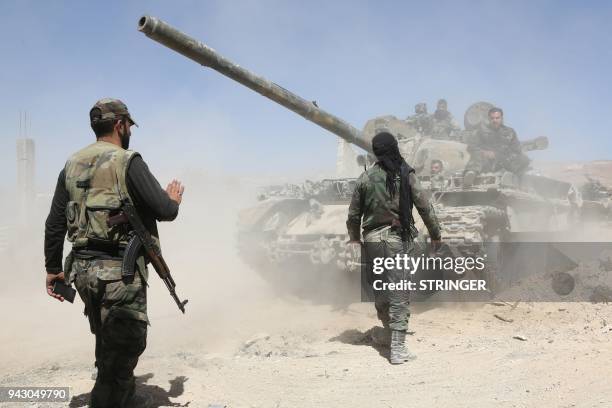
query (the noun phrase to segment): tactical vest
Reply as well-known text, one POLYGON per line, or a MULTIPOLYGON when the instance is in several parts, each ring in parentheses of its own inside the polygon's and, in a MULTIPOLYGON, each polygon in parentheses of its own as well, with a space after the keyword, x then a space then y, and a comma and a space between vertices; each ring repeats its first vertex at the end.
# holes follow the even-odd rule
POLYGON ((67 162, 65 168, 65 178, 66 188, 69 194, 69 200, 66 210, 66 216, 68 229, 67 238, 76 249, 90 247, 118 248, 127 244, 128 237, 127 230, 123 224, 110 228, 107 224, 108 218, 119 211, 122 199, 131 199, 128 192, 126 181, 127 169, 130 161, 137 153, 124 149, 108 142, 98 141, 75 153, 67 162))
MULTIPOLYGON (((386 173, 378 164, 364 172, 368 185, 364 201, 368 208, 363 217, 362 226, 365 234, 373 230, 391 227, 400 227, 399 220, 399 195, 401 179, 398 174, 395 179, 397 193, 393 199, 391 199, 386 189, 386 173)), ((408 230, 404 232, 407 240, 411 240, 418 235, 412 214, 413 203, 412 198, 409 205, 411 210, 410 223, 408 230)))

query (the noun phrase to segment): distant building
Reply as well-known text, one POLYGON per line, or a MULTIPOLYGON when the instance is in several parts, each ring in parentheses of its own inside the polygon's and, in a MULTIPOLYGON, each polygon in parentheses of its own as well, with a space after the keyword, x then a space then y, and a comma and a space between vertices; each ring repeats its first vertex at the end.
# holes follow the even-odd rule
POLYGON ((33 139, 29 138, 21 138, 17 140, 17 190, 18 220, 20 226, 26 226, 34 210, 35 194, 35 144, 33 139))

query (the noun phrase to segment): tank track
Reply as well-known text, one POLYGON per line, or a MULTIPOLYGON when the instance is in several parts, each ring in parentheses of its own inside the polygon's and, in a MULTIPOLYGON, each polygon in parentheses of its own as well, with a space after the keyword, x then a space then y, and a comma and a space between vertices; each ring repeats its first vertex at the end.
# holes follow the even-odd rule
POLYGON ((467 246, 484 243, 493 236, 504 232, 507 228, 507 220, 506 213, 501 209, 491 206, 484 206, 480 205, 476 206, 452 207, 437 204, 435 209, 442 231, 442 240, 447 244, 454 247, 467 246))

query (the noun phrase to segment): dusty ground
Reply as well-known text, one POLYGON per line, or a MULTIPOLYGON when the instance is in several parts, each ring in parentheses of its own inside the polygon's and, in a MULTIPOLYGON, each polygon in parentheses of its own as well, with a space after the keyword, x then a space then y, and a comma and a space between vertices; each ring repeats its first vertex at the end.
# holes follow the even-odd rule
MULTIPOLYGON (((211 404, 230 407, 404 407, 408 406, 533 407, 607 407, 612 405, 612 391, 609 386, 612 355, 612 312, 607 304, 573 303, 522 303, 517 306, 485 304, 415 304, 408 344, 419 355, 417 360, 398 367, 387 363, 387 349, 375 347, 369 335, 377 323, 371 304, 352 304, 345 307, 312 304, 294 299, 252 298, 249 307, 231 305, 233 296, 227 296, 228 308, 221 304, 205 313, 195 299, 188 316, 180 316, 166 304, 170 312, 153 311, 149 345, 137 369, 141 389, 154 394, 157 406, 207 407, 211 404)), ((27 319, 47 313, 34 311, 17 322, 13 321, 1 336, 3 364, 1 370, 0 385, 70 386, 73 397, 70 407, 83 407, 93 383, 91 379, 93 346, 83 318, 67 304, 49 304, 46 308, 62 314, 65 329, 61 329, 46 317, 38 322, 36 334, 27 330, 27 319)), ((3 312, 16 306, 6 297, 2 302, 3 312)), ((45 297, 31 301, 45 308, 45 297)), ((21 404, 25 406, 63 406, 59 404, 21 404)), ((250 287, 266 292, 262 284, 250 287)), ((247 295, 237 289, 235 296, 247 295)))
POLYGON ((561 179, 575 184, 579 186, 587 181, 587 175, 599 181, 608 187, 612 186, 612 174, 610 171, 612 168, 612 161, 608 160, 598 160, 587 162, 538 162, 534 164, 535 168, 544 175, 561 179))
MULTIPOLYGON (((484 304, 414 304, 409 344, 419 359, 401 366, 390 366, 386 349, 374 347, 369 334, 378 325, 372 304, 345 303, 347 286, 326 287, 328 302, 310 302, 276 291, 236 258, 233 226, 237 210, 245 205, 242 195, 217 206, 213 200, 196 197, 231 197, 237 189, 231 180, 213 190, 188 191, 179 222, 162 226, 166 257, 173 269, 179 295, 190 299, 185 316, 178 312, 159 281, 153 276, 149 294, 150 328, 148 346, 138 366, 139 388, 155 396, 156 406, 227 407, 395 407, 419 406, 488 407, 612 407, 612 390, 609 385, 612 372, 612 311, 607 303, 520 303, 516 306, 484 304)), ((11 280, 0 288, 0 318, 4 326, 0 333, 0 386, 69 386, 73 397, 70 407, 84 407, 92 385, 93 341, 79 300, 73 305, 54 301, 44 294, 41 249, 41 228, 0 262, 11 280)), ((68 404, 10 404, 0 406, 64 406, 68 404)), ((205 177, 197 176, 198 181, 187 185, 209 186, 205 177)), ((312 288, 310 293, 316 298, 322 288, 312 288)))

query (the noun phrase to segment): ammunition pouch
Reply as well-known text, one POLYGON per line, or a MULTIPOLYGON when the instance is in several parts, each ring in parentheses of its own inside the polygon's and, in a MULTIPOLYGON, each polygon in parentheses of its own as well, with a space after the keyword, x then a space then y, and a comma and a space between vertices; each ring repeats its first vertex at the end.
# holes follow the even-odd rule
POLYGON ((73 251, 72 251, 67 255, 66 259, 65 257, 63 272, 64 270, 64 279, 66 283, 66 284, 70 285, 73 283, 74 279, 74 274, 72 274, 72 269, 75 257, 73 251))

